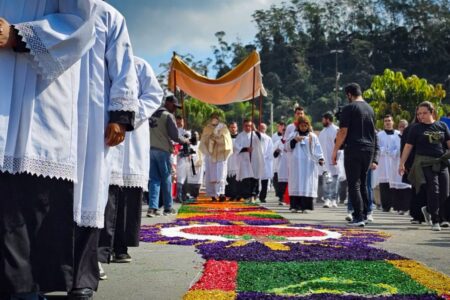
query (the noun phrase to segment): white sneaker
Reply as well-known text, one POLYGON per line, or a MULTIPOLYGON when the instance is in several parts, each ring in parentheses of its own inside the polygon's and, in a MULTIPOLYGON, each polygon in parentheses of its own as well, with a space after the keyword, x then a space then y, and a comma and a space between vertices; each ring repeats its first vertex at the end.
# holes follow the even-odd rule
POLYGON ((367 215, 367 222, 369 223, 373 223, 374 221, 374 219, 372 213, 371 213, 367 215))
POLYGON ((345 218, 346 221, 351 222, 353 219, 352 213, 350 211, 345 218))
POLYGON ((108 279, 108 278, 100 262, 98 262, 99 272, 99 278, 100 280, 104 280, 108 279))
POLYGON ((331 201, 329 199, 325 199, 325 204, 324 202, 323 208, 330 208, 331 204, 331 201))
POLYGON ((336 208, 338 208, 338 205, 336 200, 332 200, 331 203, 331 207, 336 208))
POLYGON ((293 213, 297 213, 298 211, 299 210, 295 209, 291 208, 293 209, 288 210, 293 213))
POLYGON ((450 222, 446 221, 442 222, 441 222, 440 226, 444 228, 446 228, 450 227, 450 222))
POLYGON ((348 199, 344 200, 344 204, 347 205, 348 204, 348 200, 346 200, 348 199))
POLYGON ((441 227, 440 227, 439 223, 436 223, 432 225, 432 231, 441 231, 441 227))
POLYGON ((426 205, 425 207, 424 205, 421 209, 422 212, 424 216, 425 222, 430 225, 432 225, 431 216, 431 215, 432 214, 428 213, 426 205))

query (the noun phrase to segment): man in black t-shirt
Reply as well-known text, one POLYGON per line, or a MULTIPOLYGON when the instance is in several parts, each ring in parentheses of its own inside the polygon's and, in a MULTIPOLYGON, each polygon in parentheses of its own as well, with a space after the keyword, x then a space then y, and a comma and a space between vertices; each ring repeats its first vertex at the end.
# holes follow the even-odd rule
POLYGON ((368 170, 372 163, 376 145, 375 118, 373 110, 368 103, 363 100, 360 86, 354 82, 345 87, 345 93, 350 103, 343 108, 340 118, 340 126, 332 156, 332 163, 336 164, 337 151, 344 145, 344 164, 348 185, 349 198, 354 209, 353 216, 353 220, 347 225, 352 226, 364 227, 367 214, 369 201, 368 196, 366 179, 368 170))

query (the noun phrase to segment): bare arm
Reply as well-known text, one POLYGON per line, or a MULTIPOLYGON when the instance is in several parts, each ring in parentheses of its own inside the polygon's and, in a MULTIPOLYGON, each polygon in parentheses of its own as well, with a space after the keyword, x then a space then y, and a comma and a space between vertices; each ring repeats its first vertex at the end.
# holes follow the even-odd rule
POLYGON ((405 163, 409 156, 412 150, 413 146, 413 145, 406 143, 403 150, 400 161, 399 168, 399 174, 402 175, 405 173, 405 163))
POLYGON ((332 165, 337 165, 337 153, 344 143, 346 139, 348 131, 348 128, 340 128, 336 136, 336 140, 332 155, 332 165))

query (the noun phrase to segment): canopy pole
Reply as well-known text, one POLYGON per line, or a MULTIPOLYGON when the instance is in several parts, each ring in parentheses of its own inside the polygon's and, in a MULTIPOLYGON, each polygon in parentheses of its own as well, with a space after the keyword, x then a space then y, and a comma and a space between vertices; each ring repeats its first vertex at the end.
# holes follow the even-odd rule
MULTIPOLYGON (((253 119, 254 121, 254 108, 255 90, 256 72, 256 67, 253 67, 253 82, 252 101, 251 119, 252 125, 250 140, 250 149, 252 146, 254 126, 253 119)), ((249 154, 250 162, 252 158, 252 153, 250 150, 249 154)))
POLYGON ((182 118, 184 121, 184 129, 187 129, 188 127, 188 122, 186 114, 185 105, 184 97, 184 93, 181 89, 180 94, 180 95, 182 110, 182 118))
POLYGON ((263 97, 261 93, 260 92, 259 101, 259 127, 261 126, 262 122, 263 111, 263 107, 262 103, 263 101, 263 97))

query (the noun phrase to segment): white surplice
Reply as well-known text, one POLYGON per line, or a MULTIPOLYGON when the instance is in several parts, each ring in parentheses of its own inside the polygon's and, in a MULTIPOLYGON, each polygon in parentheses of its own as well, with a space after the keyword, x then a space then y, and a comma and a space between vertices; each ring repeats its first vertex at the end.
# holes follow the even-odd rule
MULTIPOLYGON (((273 175, 279 171, 279 167, 281 158, 281 151, 279 155, 275 158, 272 153, 273 160, 272 161, 272 167, 273 175)), ((281 140, 283 137, 283 135, 278 135, 278 132, 274 134, 273 133, 272 138, 273 152, 278 148, 279 148, 278 144, 281 140)))
POLYGON ((236 147, 236 137, 230 139, 232 139, 233 148, 233 152, 228 159, 227 164, 227 176, 231 177, 236 176, 239 168, 238 154, 236 147))
POLYGON ((332 155, 335 143, 336 135, 339 128, 335 124, 331 124, 327 127, 324 127, 319 134, 319 141, 324 155, 325 161, 323 168, 325 170, 332 176, 339 175, 339 169, 338 165, 332 165, 332 155))
POLYGON ((238 159, 239 159, 238 163, 239 167, 236 180, 241 181, 246 178, 253 178, 258 179, 262 178, 264 171, 264 165, 263 147, 261 141, 256 132, 251 131, 247 133, 245 131, 238 134, 236 138, 236 150, 238 154, 239 152, 238 159), (251 153, 247 151, 245 152, 241 152, 242 148, 247 148, 251 146, 253 150, 251 153))
POLYGON ((202 184, 203 180, 204 172, 204 165, 203 156, 200 150, 199 149, 199 144, 195 145, 191 145, 190 147, 195 151, 195 153, 190 155, 187 166, 186 167, 187 179, 187 183, 190 184, 202 184), (195 170, 195 175, 192 168, 192 163, 192 161, 193 162, 195 170))
POLYGON ((400 132, 394 129, 394 133, 389 135, 384 130, 377 133, 378 142, 380 150, 380 153, 378 162, 378 166, 374 173, 375 178, 376 182, 375 185, 378 185, 380 183, 389 183, 391 188, 402 189, 410 187, 411 186, 402 182, 401 177, 398 173, 398 168, 400 161, 400 146, 401 140, 399 136, 400 132))
POLYGON ((134 131, 126 132, 126 137, 124 142, 114 147, 110 148, 111 162, 111 176, 110 185, 117 185, 123 187, 132 187, 141 188, 145 191, 148 191, 148 185, 150 165, 150 130, 148 120, 151 116, 160 106, 164 95, 162 90, 151 66, 144 60, 138 57, 134 57, 135 68, 137 73, 139 90, 138 99, 138 112, 136 115, 134 131))
POLYGON ((323 152, 318 137, 313 133, 309 133, 302 142, 297 142, 293 149, 289 143, 298 135, 298 131, 294 131, 286 142, 286 147, 291 154, 289 160, 289 171, 288 190, 290 196, 294 196, 317 197, 318 184, 319 166, 318 160, 324 159, 323 152))
POLYGON ((97 7, 95 15, 95 26, 96 40, 94 45, 88 54, 89 62, 89 95, 87 109, 78 113, 85 115, 80 118, 78 141, 79 146, 78 157, 78 182, 75 186, 74 193, 74 219, 79 226, 100 228, 104 227, 104 211, 107 202, 111 168, 109 153, 109 148, 105 143, 105 131, 109 118, 109 112, 114 111, 134 112, 138 117, 138 82, 131 45, 125 20, 121 14, 110 5, 102 1, 96 1, 97 7), (81 122, 81 118, 87 122, 81 122))
POLYGON ((264 168, 262 176, 262 177, 259 179, 264 180, 272 179, 273 173, 273 143, 271 138, 267 134, 261 133, 261 142, 263 150, 263 159, 264 157, 263 168, 264 168))
POLYGON ((76 181, 77 165, 77 126, 78 118, 77 107, 79 99, 83 99, 85 88, 88 62, 86 58, 82 59, 94 42, 94 21, 93 12, 96 4, 91 0, 1 0, 0 5, 0 15, 15 26, 30 52, 26 53, 17 53, 10 49, 0 49, 0 172, 27 173, 34 175, 76 181))

